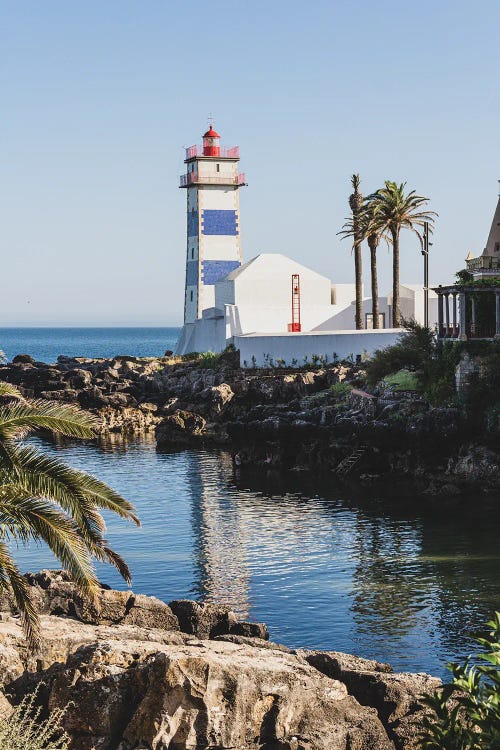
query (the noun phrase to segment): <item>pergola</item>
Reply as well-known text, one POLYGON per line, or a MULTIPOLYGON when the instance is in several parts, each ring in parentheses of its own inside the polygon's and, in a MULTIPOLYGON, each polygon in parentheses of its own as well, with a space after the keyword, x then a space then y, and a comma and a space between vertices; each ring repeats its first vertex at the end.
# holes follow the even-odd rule
POLYGON ((448 286, 440 286, 434 289, 438 296, 438 337, 442 339, 456 339, 464 341, 471 339, 487 339, 500 338, 500 286, 493 284, 479 284, 470 283, 448 286), (485 320, 479 320, 478 315, 477 294, 494 294, 495 300, 495 314, 485 320))

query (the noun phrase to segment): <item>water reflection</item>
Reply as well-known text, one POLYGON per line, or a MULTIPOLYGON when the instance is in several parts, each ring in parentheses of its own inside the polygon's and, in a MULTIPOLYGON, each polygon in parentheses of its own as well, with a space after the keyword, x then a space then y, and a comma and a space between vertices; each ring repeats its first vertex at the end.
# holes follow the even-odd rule
MULTIPOLYGON (((92 471, 136 504, 143 525, 140 531, 113 517, 108 518, 110 543, 131 563, 135 590, 167 600, 188 597, 228 603, 242 616, 267 622, 273 639, 295 646, 337 649, 392 662, 397 669, 442 673, 442 663, 471 649, 470 634, 500 605, 500 551, 497 544, 499 510, 492 507, 478 518, 476 503, 451 512, 437 506, 429 511, 421 510, 421 498, 408 498, 406 504, 393 488, 343 489, 302 485, 295 479, 289 483, 272 474, 235 476, 229 453, 196 451, 158 454, 153 443, 109 440, 101 445, 61 443, 43 446, 46 451, 62 453, 72 465, 92 471)), ((34 550, 20 554, 24 570, 54 564, 46 551, 34 550)), ((124 588, 124 584, 110 567, 100 566, 99 575, 107 584, 124 588)))
POLYGON ((194 453, 192 457, 192 471, 189 477, 191 496, 194 546, 193 555, 196 567, 195 591, 199 599, 215 602, 225 602, 230 604, 241 617, 249 617, 251 612, 249 597, 250 589, 250 572, 247 548, 248 531, 247 522, 237 502, 232 504, 229 492, 214 492, 214 483, 219 487, 223 487, 232 468, 231 456, 226 453, 219 454, 218 458, 202 453, 194 453))

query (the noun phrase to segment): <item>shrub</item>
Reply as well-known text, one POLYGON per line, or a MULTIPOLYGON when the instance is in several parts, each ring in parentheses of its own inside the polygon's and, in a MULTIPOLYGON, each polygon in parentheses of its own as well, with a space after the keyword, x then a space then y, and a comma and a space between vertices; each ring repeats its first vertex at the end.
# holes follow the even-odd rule
POLYGON ((26 696, 7 718, 0 719, 0 749, 5 750, 68 750, 70 743, 70 737, 62 728, 62 722, 66 709, 56 709, 52 711, 48 719, 40 720, 41 708, 35 706, 40 686, 30 695, 26 696))
POLYGON ((329 387, 329 392, 335 402, 346 402, 352 389, 351 385, 345 382, 338 382, 329 387))
POLYGON ((219 355, 213 352, 210 351, 199 354, 198 360, 198 364, 200 368, 213 368, 217 366, 219 359, 219 355))
POLYGON ((384 349, 376 351, 373 356, 366 364, 368 383, 374 385, 390 374, 403 370, 422 370, 426 363, 430 362, 435 346, 435 339, 434 334, 430 329, 420 325, 414 321, 409 321, 404 323, 406 331, 399 336, 397 343, 384 349))
POLYGON ((452 663, 448 667, 454 679, 435 694, 425 696, 424 702, 432 711, 432 715, 424 719, 422 727, 419 731, 422 750, 494 750, 500 748, 500 613, 496 612, 492 621, 487 623, 489 630, 485 638, 477 637, 476 641, 485 651, 477 656, 478 664, 473 664, 470 657, 461 665, 452 663))

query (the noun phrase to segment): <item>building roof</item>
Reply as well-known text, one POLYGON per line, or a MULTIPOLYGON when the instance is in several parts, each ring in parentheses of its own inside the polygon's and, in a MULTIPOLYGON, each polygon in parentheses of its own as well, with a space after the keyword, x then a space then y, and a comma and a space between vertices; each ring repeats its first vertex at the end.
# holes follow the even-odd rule
POLYGON ((483 252, 483 256, 492 256, 496 253, 499 254, 500 242, 500 197, 499 197, 493 220, 487 242, 486 246, 483 252))
POLYGON ((211 124, 209 129, 208 131, 204 133, 203 138, 220 138, 220 135, 213 129, 213 125, 211 124))
POLYGON ((327 278, 313 270, 280 253, 261 253, 228 274, 224 280, 233 281, 246 272, 250 272, 255 278, 262 277, 269 278, 277 275, 297 273, 310 277, 312 276, 323 279, 327 278))

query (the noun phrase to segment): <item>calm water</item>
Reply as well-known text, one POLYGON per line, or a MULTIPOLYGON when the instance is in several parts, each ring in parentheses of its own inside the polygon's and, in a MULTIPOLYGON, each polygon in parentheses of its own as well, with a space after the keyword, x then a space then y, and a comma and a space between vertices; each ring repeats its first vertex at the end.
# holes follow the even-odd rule
MULTIPOLYGON (((448 511, 438 499, 432 512, 419 513, 419 497, 409 504, 395 503, 369 487, 358 493, 321 488, 287 491, 266 479, 258 482, 234 476, 230 457, 224 453, 199 451, 159 454, 151 442, 134 442, 126 446, 117 441, 100 447, 89 443, 58 445, 39 443, 48 453, 55 453, 74 466, 96 474, 136 504, 142 523, 142 529, 109 517, 109 540, 132 566, 134 590, 167 600, 184 597, 228 602, 241 616, 267 622, 273 639, 289 645, 341 650, 391 662, 398 669, 444 674, 444 662, 466 655, 472 648, 470 636, 500 605, 500 579, 499 510, 480 510, 472 497, 470 514, 455 509, 448 511)), ((118 354, 153 356, 173 348, 180 329, 173 328, 74 329, 0 329, 0 346, 10 358, 17 353, 28 353, 40 360, 55 361, 58 355, 111 356, 118 354)), ((17 553, 24 570, 54 566, 54 560, 42 547, 17 553)), ((100 578, 114 587, 124 588, 123 582, 109 567, 99 566, 100 578)))
MULTIPOLYGON (((43 443, 43 447, 75 466, 92 471, 135 503, 142 521, 141 530, 116 518, 109 518, 109 539, 131 564, 134 590, 167 600, 184 597, 229 603, 241 616, 267 622, 273 639, 289 645, 341 650, 391 662, 398 669, 443 674, 443 663, 471 651, 470 631, 478 628, 500 604, 500 551, 498 543, 498 512, 468 515, 458 511, 421 514, 399 509, 369 488, 360 499, 343 492, 287 492, 265 484, 258 490, 248 488, 249 481, 234 476, 230 455, 218 452, 194 451, 160 454, 150 442, 112 443, 100 447, 90 444, 71 444, 64 447, 43 443)), ((43 548, 20 553, 23 569, 37 569, 55 564, 43 548)), ((111 568, 100 566, 100 578, 114 587, 126 588, 111 568)))
POLYGON ((0 348, 10 361, 18 353, 30 354, 37 360, 51 363, 56 361, 59 355, 90 357, 109 357, 126 354, 136 356, 162 356, 166 350, 174 350, 180 332, 180 328, 151 328, 0 328, 0 348))

